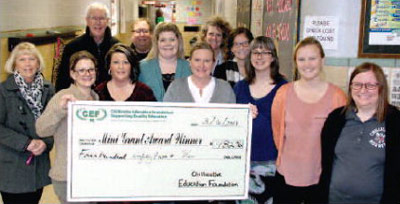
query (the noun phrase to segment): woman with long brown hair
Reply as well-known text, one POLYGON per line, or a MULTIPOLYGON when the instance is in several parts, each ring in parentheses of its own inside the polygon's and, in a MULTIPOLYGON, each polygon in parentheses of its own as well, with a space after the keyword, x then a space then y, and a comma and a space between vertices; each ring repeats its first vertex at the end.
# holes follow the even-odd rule
POLYGON ((250 181, 251 185, 249 190, 250 198, 258 203, 264 203, 272 197, 272 192, 273 188, 272 183, 273 177, 275 173, 275 162, 277 155, 277 151, 273 139, 271 123, 271 110, 272 102, 278 89, 287 82, 279 71, 279 60, 276 48, 272 39, 264 36, 259 36, 253 40, 249 47, 250 51, 250 57, 246 62, 246 76, 244 80, 238 82, 234 88, 237 103, 250 104, 256 112, 256 116, 253 120, 251 147, 251 173, 250 181))

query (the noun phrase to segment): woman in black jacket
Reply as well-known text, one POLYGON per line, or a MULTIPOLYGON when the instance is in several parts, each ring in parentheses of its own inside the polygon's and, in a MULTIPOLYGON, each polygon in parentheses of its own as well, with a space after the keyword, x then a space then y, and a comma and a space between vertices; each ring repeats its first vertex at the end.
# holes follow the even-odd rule
POLYGON ((35 127, 35 121, 42 113, 50 99, 54 94, 54 89, 50 82, 46 81, 40 71, 45 67, 41 55, 35 46, 31 43, 23 42, 16 46, 12 52, 5 65, 5 70, 10 74, 6 81, 0 84, 0 190, 2 198, 5 204, 12 204, 21 203, 28 204, 39 203, 43 191, 43 187, 51 183, 48 173, 50 168, 49 153, 53 146, 53 137, 42 139, 37 135, 35 127))
POLYGON ((322 202, 337 203, 400 203, 400 124, 400 112, 388 103, 388 85, 382 69, 378 65, 371 63, 364 63, 357 67, 350 76, 348 104, 344 107, 338 108, 331 113, 325 123, 322 132, 322 170, 320 182, 322 202))

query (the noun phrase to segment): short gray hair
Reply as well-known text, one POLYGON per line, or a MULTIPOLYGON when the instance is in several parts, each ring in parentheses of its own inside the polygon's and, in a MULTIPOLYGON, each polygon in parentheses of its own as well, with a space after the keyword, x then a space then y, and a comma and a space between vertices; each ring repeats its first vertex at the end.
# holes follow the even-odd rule
POLYGON ((110 16, 110 12, 108 8, 105 4, 97 2, 95 2, 91 4, 86 8, 86 18, 90 17, 90 13, 94 10, 103 10, 106 15, 107 18, 111 17, 110 16))

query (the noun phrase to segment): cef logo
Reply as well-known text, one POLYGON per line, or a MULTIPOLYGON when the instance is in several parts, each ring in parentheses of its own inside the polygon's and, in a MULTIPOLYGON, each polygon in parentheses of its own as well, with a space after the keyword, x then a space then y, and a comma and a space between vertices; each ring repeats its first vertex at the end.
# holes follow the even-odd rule
POLYGON ((84 120, 89 120, 90 122, 99 121, 103 120, 107 115, 107 114, 106 110, 102 109, 92 110, 90 110, 83 108, 76 110, 76 115, 79 119, 84 120))

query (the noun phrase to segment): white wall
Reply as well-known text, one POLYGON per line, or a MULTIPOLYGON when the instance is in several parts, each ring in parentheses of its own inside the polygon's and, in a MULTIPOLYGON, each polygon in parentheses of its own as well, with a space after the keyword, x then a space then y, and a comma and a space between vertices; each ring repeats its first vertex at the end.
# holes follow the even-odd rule
POLYGON ((108 6, 110 6, 110 0, 0 0, 0 32, 9 31, 31 29, 37 29, 64 26, 78 26, 85 25, 85 20, 84 22, 86 6, 95 1, 104 3, 108 6))
POLYGON ((327 57, 338 57, 357 58, 358 47, 359 31, 361 7, 361 0, 308 0, 304 1, 301 1, 301 8, 300 39, 302 39, 303 32, 304 26, 304 22, 305 16, 335 16, 339 18, 339 27, 338 46, 338 50, 325 50, 327 57))
POLYGON ((237 23, 236 19, 237 13, 237 1, 235 0, 214 0, 214 15, 218 15, 224 17, 230 24, 233 28, 235 28, 237 23))
MULTIPOLYGON (((110 7, 110 0, 0 0, 0 32, 33 29, 39 29, 66 26, 81 26, 85 25, 85 12, 87 5, 95 1, 104 3, 110 7)), ((236 27, 236 12, 237 0, 203 0, 204 19, 212 15, 218 14, 222 16, 231 23, 232 27, 236 27)), ((138 15, 138 5, 141 0, 120 0, 120 5, 124 7, 123 9, 125 13, 124 17, 127 22, 134 20, 138 15)), ((183 0, 178 0, 178 4, 183 0)))
POLYGON ((131 32, 130 21, 131 23, 134 19, 138 18, 138 0, 120 0, 120 10, 119 8, 120 16, 120 20, 119 24, 120 28, 119 29, 120 33, 129 33, 131 32))

